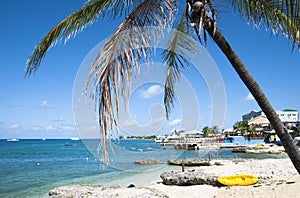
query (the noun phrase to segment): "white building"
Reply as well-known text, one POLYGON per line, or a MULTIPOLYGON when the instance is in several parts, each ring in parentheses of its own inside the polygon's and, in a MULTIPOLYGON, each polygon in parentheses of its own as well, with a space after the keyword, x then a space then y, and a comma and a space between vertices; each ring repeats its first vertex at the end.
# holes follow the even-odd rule
POLYGON ((277 113, 279 117, 282 122, 290 123, 294 123, 299 121, 299 116, 298 111, 294 110, 284 110, 282 111, 277 111, 277 113))
MULTIPOLYGON (((299 114, 297 110, 285 109, 286 110, 276 111, 280 119, 283 123, 295 123, 299 122, 299 114)), ((260 111, 254 111, 254 110, 249 113, 244 115, 243 116, 243 120, 248 120, 246 121, 250 122, 256 118, 261 117, 265 117, 265 116, 264 112, 260 111)))
MULTIPOLYGON (((293 130, 299 123, 299 114, 297 110, 286 109, 284 110, 276 111, 277 114, 286 129, 288 129, 293 130)), ((243 120, 247 120, 249 125, 264 127, 258 129, 263 129, 270 128, 271 130, 270 122, 262 111, 251 111, 250 113, 243 115, 243 120)))

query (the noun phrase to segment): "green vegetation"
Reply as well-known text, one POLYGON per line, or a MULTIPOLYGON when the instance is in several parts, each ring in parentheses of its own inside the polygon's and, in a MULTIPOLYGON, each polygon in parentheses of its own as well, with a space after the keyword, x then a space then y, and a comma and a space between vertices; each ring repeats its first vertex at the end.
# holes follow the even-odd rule
POLYGON ((204 132, 203 136, 206 137, 212 136, 216 135, 219 131, 217 126, 213 126, 211 127, 205 126, 202 130, 203 134, 204 132))

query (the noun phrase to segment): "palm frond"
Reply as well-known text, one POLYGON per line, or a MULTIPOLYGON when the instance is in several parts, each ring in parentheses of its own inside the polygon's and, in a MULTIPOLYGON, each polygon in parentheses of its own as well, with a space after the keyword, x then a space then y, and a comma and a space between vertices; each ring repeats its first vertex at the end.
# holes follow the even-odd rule
POLYGON ((89 24, 96 20, 96 19, 105 6, 109 3, 110 0, 98 0, 89 2, 79 10, 73 13, 63 20, 57 25, 51 29, 47 35, 43 38, 35 48, 35 49, 29 58, 27 64, 25 76, 28 76, 33 73, 37 70, 43 58, 50 47, 58 42, 63 40, 67 41, 72 35, 75 35, 82 30, 89 24))
POLYGON ((176 32, 172 35, 170 39, 169 44, 163 52, 163 59, 167 67, 165 86, 164 97, 164 103, 166 112, 166 116, 168 119, 171 109, 174 105, 175 95, 174 85, 175 87, 175 82, 180 80, 180 67, 184 67, 190 64, 186 57, 187 57, 186 52, 194 54, 198 51, 198 46, 193 39, 194 38, 190 35, 189 28, 190 23, 185 23, 187 18, 188 7, 187 5, 176 28, 176 32))
POLYGON ((273 32, 276 36, 280 33, 287 37, 288 41, 291 42, 293 50, 296 45, 300 51, 300 1, 298 0, 252 0, 243 1, 239 0, 232 0, 232 4, 234 9, 239 11, 240 14, 244 17, 250 22, 252 22, 258 26, 263 25, 264 27, 272 29, 273 32))
POLYGON ((103 13, 103 17, 110 17, 113 19, 117 18, 118 17, 124 17, 130 14, 130 12, 140 5, 143 1, 144 0, 111 0, 111 3, 107 10, 104 12, 103 13))
POLYGON ((142 3, 130 13, 123 22, 106 42, 98 54, 93 64, 86 82, 86 89, 88 88, 91 81, 93 81, 91 90, 95 90, 92 95, 98 108, 99 119, 102 132, 102 158, 104 163, 108 163, 107 158, 107 135, 109 128, 112 132, 116 127, 116 115, 118 114, 119 104, 119 98, 122 97, 125 105, 130 88, 131 77, 134 71, 138 70, 138 64, 142 62, 147 62, 151 54, 151 44, 157 40, 160 34, 161 28, 172 21, 173 12, 175 7, 175 0, 167 0, 163 1, 157 0, 147 0, 142 3), (147 28, 147 26, 156 26, 156 28, 147 28))
POLYGON ((90 24, 91 24, 98 18, 99 14, 103 13, 103 16, 107 15, 111 15, 113 19, 117 17, 125 14, 140 4, 142 0, 136 1, 138 0, 90 0, 80 9, 76 11, 63 20, 58 24, 51 29, 44 38, 40 41, 31 55, 28 60, 26 70, 25 77, 26 77, 35 72, 38 68, 42 60, 49 48, 58 43, 62 41, 66 42, 70 37, 75 36, 90 24))

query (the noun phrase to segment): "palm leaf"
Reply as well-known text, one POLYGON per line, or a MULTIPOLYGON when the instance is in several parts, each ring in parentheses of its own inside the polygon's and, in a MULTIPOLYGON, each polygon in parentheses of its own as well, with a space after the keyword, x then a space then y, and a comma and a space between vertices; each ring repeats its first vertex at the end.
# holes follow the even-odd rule
POLYGON ((147 0, 142 3, 129 14, 123 22, 106 42, 98 54, 93 64, 86 82, 86 90, 88 89, 91 81, 93 82, 92 85, 92 96, 98 108, 99 119, 102 132, 102 159, 104 163, 108 163, 107 154, 107 134, 109 129, 112 131, 117 128, 115 115, 118 115, 119 103, 119 98, 122 97, 125 105, 130 88, 131 77, 134 71, 138 71, 138 64, 142 62, 147 62, 152 52, 150 47, 153 41, 155 42, 158 38, 163 26, 172 22, 172 18, 175 5, 175 0, 169 0, 161 1, 159 0, 147 0), (148 26, 155 26, 158 28, 144 28, 148 26))
POLYGON ((87 3, 87 4, 77 11, 73 13, 63 20, 57 25, 51 29, 47 35, 43 38, 35 48, 35 49, 29 58, 27 64, 25 76, 28 76, 33 73, 37 70, 43 58, 50 47, 56 43, 63 40, 67 41, 72 35, 75 35, 82 30, 89 24, 96 20, 101 11, 107 6, 110 0, 94 0, 96 1, 91 1, 87 3))
POLYGON ((29 58, 27 62, 25 77, 35 72, 38 68, 42 60, 49 48, 59 42, 64 41, 66 42, 70 37, 75 36, 90 24, 91 24, 98 18, 99 14, 108 15, 112 17, 113 19, 117 17, 125 14, 140 4, 143 0, 121 0, 123 1, 115 0, 90 0, 80 9, 76 11, 63 20, 58 24, 51 29, 48 33, 39 43, 29 58))
POLYGON ((124 17, 130 14, 131 11, 140 5, 143 1, 144 0, 111 0, 111 3, 107 10, 104 13, 103 11, 103 16, 108 16, 112 18, 113 19, 120 17, 124 17))
POLYGON ((174 85, 175 87, 175 82, 180 80, 180 67, 184 67, 189 65, 189 61, 187 60, 187 56, 186 52, 194 54, 198 51, 198 46, 194 39, 190 35, 190 24, 187 20, 187 12, 188 7, 187 5, 176 28, 177 31, 172 35, 170 39, 169 44, 163 52, 163 59, 167 67, 164 96, 164 103, 166 112, 166 116, 168 119, 171 109, 174 105, 175 95, 174 85))
POLYGON ((273 1, 267 0, 249 0, 245 1, 237 0, 232 0, 232 4, 234 9, 239 11, 242 16, 246 17, 249 22, 252 22, 258 26, 262 25, 268 28, 272 29, 273 33, 277 35, 281 33, 286 36, 291 43, 293 50, 296 45, 300 51, 300 0, 271 0, 273 1))

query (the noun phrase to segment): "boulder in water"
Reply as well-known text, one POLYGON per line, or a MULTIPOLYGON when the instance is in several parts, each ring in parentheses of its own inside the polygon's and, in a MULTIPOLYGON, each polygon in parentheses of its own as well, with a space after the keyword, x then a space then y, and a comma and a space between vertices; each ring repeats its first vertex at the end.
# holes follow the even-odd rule
POLYGON ((146 160, 137 160, 133 163, 138 164, 162 164, 163 163, 162 160, 150 159, 146 160))

